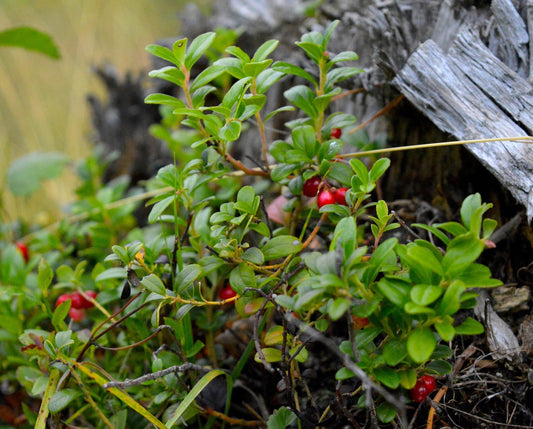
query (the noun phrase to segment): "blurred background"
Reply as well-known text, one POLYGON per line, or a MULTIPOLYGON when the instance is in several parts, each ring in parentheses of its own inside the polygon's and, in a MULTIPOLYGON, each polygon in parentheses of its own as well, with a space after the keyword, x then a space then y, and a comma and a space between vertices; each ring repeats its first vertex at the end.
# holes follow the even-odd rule
MULTIPOLYGON (((30 26, 50 35, 59 49, 62 58, 54 60, 44 55, 18 48, 0 47, 0 135, 1 207, 0 220, 5 222, 20 218, 30 221, 50 222, 61 215, 61 207, 73 199, 73 191, 77 185, 73 171, 68 171, 55 180, 46 182, 41 190, 31 197, 14 197, 6 187, 6 170, 13 160, 32 151, 59 151, 67 154, 74 163, 92 151, 90 117, 86 97, 90 92, 104 98, 103 87, 91 70, 91 66, 112 63, 121 75, 130 69, 134 76, 150 71, 149 54, 144 50, 145 46, 161 38, 178 36, 180 29, 178 14, 189 0, 139 0, 128 2, 113 0, 1 0, 0 5, 0 31, 19 26, 30 26)), ((201 10, 208 13, 208 0, 195 0, 201 10)))

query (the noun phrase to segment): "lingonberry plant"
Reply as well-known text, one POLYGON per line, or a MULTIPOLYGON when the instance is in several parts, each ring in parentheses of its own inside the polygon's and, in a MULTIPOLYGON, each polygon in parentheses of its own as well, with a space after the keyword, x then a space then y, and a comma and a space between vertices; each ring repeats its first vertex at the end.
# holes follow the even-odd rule
MULTIPOLYGON (((125 190, 123 181, 97 191, 86 181, 76 208, 90 210, 91 217, 79 228, 61 230, 73 244, 85 237, 88 245, 76 249, 86 260, 77 264, 58 265, 58 246, 48 234, 35 241, 43 254, 34 283, 34 300, 53 327, 53 332, 33 327, 17 333, 30 360, 18 377, 31 393, 43 397, 42 413, 35 418, 42 428, 48 415, 68 423, 77 419, 109 427, 126 427, 134 412, 160 429, 197 421, 211 428, 215 418, 236 426, 288 427, 296 418, 321 427, 334 418, 333 403, 350 422, 353 413, 341 402, 316 403, 304 369, 317 367, 313 356, 326 349, 330 359, 338 359, 335 373, 323 376, 334 384, 350 386, 354 407, 367 408, 383 422, 406 423, 405 400, 421 401, 436 387, 434 378, 451 372, 449 342, 457 335, 481 334, 484 327, 470 316, 459 324, 454 315, 475 305, 475 288, 497 286, 488 268, 476 263, 497 223, 482 217, 489 208, 477 194, 467 197, 460 210, 461 222, 414 226, 425 230, 432 238, 403 242, 391 232, 399 228, 385 201, 373 201, 374 192, 390 163, 385 157, 369 163, 342 155, 342 130, 356 123, 353 115, 331 111, 330 102, 343 91, 337 84, 362 71, 346 64, 357 59, 355 52, 330 53, 326 48, 338 22, 333 22, 323 34, 312 31, 296 43, 317 67, 315 72, 269 58, 279 42, 268 40, 251 55, 231 45, 218 60, 210 49, 216 38, 215 32, 176 41, 171 48, 151 44, 146 50, 169 63, 149 75, 173 83, 180 95, 150 94, 145 102, 160 105, 167 134, 186 131, 192 142, 189 148, 181 148, 177 163, 163 167, 146 186, 151 198, 148 228, 119 229, 131 219, 132 204, 109 207, 125 190), (250 362, 271 377, 279 375, 278 388, 284 392, 284 406, 248 416, 231 402, 237 383, 250 362), (253 123, 262 149, 259 166, 248 166, 235 156, 242 132, 253 123), (289 73, 303 81, 284 92, 289 105, 265 112, 267 91, 289 73), (221 345, 221 330, 240 320, 249 330, 243 348, 227 352, 221 345), (294 119, 287 122, 288 138, 269 142, 266 131, 269 120, 279 113, 295 110, 294 119), (211 63, 196 76, 192 69, 203 55, 208 55, 211 63), (96 241, 110 250, 104 261, 98 253, 96 241), (224 378, 220 395, 207 387, 224 378), (274 206, 281 214, 274 223, 268 214, 274 206), (219 95, 219 103, 207 103, 207 94, 219 95), (333 331, 344 340, 338 343, 329 338, 333 331), (111 236, 102 234, 103 224, 112 231, 111 236), (55 310, 49 303, 57 296, 55 310)), ((18 278, 3 260, 6 255, 17 263, 16 269, 27 274, 34 266, 25 267, 12 245, 4 250, 1 273, 3 284, 18 278)), ((86 164, 85 172, 95 171, 96 165, 86 164)))

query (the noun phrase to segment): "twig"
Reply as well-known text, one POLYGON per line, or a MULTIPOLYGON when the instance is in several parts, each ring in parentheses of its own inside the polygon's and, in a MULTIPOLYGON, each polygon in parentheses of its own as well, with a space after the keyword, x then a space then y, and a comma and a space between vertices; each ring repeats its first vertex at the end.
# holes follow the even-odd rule
POLYGON ((436 406, 432 403, 438 404, 448 389, 448 385, 443 385, 436 395, 431 403, 431 407, 428 414, 426 429, 432 429, 433 425, 433 421, 436 408, 436 406))
POLYGON ((212 369, 210 368, 199 365, 190 363, 186 363, 181 365, 176 365, 162 370, 147 374, 135 379, 127 379, 123 381, 113 381, 106 383, 102 386, 104 389, 115 388, 127 388, 139 385, 147 381, 153 380, 164 377, 169 374, 174 373, 184 372, 188 370, 193 370, 201 372, 208 372, 212 369))
POLYGON ((257 168, 251 169, 247 167, 240 161, 235 159, 231 154, 227 153, 226 153, 225 157, 234 167, 240 170, 244 173, 248 175, 255 176, 270 177, 270 174, 266 172, 261 168, 257 168))
POLYGON ((160 331, 164 329, 168 329, 173 332, 174 332, 171 326, 167 325, 160 325, 155 331, 146 338, 135 343, 120 347, 108 347, 102 346, 98 344, 94 341, 91 343, 96 347, 100 349, 111 351, 117 351, 130 349, 136 347, 145 343, 157 335, 160 331))
POLYGON ((393 214, 393 215, 400 225, 405 229, 414 237, 418 239, 422 239, 423 238, 419 235, 407 225, 405 221, 393 210, 391 210, 390 213, 393 214))
POLYGON ((370 118, 351 130, 346 134, 352 134, 358 131, 366 126, 379 117, 385 114, 391 110, 399 104, 405 97, 403 94, 401 94, 370 118))
POLYGON ((364 371, 355 364, 348 355, 341 352, 335 342, 318 331, 302 322, 288 312, 285 316, 289 321, 297 326, 305 334, 309 335, 312 339, 321 343, 336 355, 348 369, 352 371, 356 377, 360 380, 364 387, 367 391, 371 389, 380 394, 383 398, 397 409, 401 414, 405 414, 405 402, 401 397, 397 397, 381 386, 373 382, 364 371))

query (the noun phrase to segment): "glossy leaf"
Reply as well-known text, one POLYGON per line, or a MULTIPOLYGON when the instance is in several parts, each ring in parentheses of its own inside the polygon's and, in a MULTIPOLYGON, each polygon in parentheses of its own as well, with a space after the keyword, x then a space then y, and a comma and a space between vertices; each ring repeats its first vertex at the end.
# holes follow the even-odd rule
POLYGON ((436 344, 436 340, 434 334, 428 328, 417 328, 410 333, 407 342, 407 350, 410 357, 417 363, 422 363, 428 360, 434 351, 436 344))
POLYGON ((155 274, 151 274, 147 276, 146 276, 141 280, 141 284, 147 289, 152 292, 156 293, 156 294, 164 296, 166 293, 165 285, 163 283, 155 274))
POLYGON ((243 262, 236 267, 231 271, 229 281, 232 288, 237 294, 243 294, 245 288, 255 288, 257 284, 255 274, 253 269, 248 264, 243 262))
POLYGON ((215 37, 215 32, 209 32, 200 35, 193 40, 190 44, 185 57, 184 61, 185 67, 190 71, 192 67, 202 55, 209 47, 213 41, 215 37))

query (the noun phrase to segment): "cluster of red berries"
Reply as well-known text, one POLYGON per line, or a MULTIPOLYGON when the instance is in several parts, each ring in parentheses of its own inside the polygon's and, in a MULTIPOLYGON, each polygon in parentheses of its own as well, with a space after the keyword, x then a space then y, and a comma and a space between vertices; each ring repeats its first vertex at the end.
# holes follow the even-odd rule
POLYGON ((419 403, 424 401, 428 395, 435 390, 437 386, 435 378, 429 375, 425 375, 418 379, 414 387, 410 391, 410 395, 412 400, 419 403))
POLYGON ((349 189, 344 187, 335 189, 330 187, 327 183, 317 176, 313 176, 304 182, 302 190, 303 195, 309 197, 317 196, 317 204, 319 208, 329 204, 349 205, 346 201, 346 193, 349 189))
MULTIPOLYGON (((56 302, 56 307, 67 300, 71 300, 71 307, 69 311, 69 315, 72 320, 76 322, 79 322, 83 320, 86 314, 86 310, 95 306, 91 301, 87 299, 79 292, 75 290, 75 292, 63 294, 59 296, 56 302)), ((83 292, 86 296, 94 300, 97 296, 97 292, 90 290, 83 292)))

